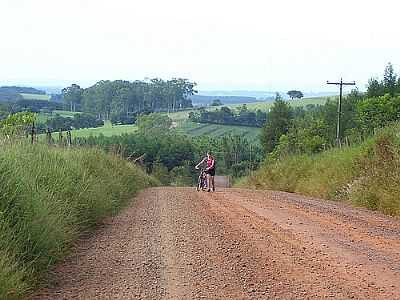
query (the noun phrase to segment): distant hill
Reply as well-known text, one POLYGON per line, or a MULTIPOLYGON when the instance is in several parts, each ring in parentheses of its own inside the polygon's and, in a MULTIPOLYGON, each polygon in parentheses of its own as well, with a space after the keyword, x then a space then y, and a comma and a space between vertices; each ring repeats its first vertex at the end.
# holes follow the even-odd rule
POLYGON ((48 94, 52 94, 50 95, 57 94, 61 94, 63 87, 59 86, 33 86, 36 88, 44 91, 48 94))
POLYGON ((46 93, 45 91, 41 90, 32 87, 28 87, 10 86, 4 86, 0 87, 0 92, 4 93, 8 93, 27 94, 32 94, 45 95, 46 93))
POLYGON ((201 90, 200 92, 199 90, 199 95, 204 96, 210 96, 215 98, 216 97, 221 97, 225 96, 234 97, 245 97, 256 98, 256 100, 263 100, 272 99, 274 98, 276 93, 275 92, 265 91, 260 91, 238 90, 217 90, 213 91, 201 90))
MULTIPOLYGON (((256 98, 256 100, 274 100, 277 92, 281 95, 283 99, 289 99, 291 98, 287 95, 287 91, 262 91, 240 90, 218 90, 214 91, 200 90, 198 95, 204 96, 208 96, 213 97, 213 99, 219 98, 223 96, 245 97, 256 98)), ((333 96, 337 95, 337 92, 324 92, 302 91, 305 98, 322 97, 329 96, 333 96)))
POLYGON ((0 87, 0 102, 17 102, 23 100, 25 95, 30 95, 31 99, 41 99, 46 96, 46 92, 35 88, 29 87, 7 86, 4 86, 0 87))

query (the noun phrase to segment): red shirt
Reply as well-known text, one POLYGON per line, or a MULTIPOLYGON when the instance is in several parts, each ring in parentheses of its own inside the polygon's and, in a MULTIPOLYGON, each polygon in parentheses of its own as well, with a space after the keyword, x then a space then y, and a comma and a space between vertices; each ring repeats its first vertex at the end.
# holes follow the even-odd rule
POLYGON ((215 158, 211 157, 207 159, 207 167, 210 169, 214 168, 214 159, 215 158))

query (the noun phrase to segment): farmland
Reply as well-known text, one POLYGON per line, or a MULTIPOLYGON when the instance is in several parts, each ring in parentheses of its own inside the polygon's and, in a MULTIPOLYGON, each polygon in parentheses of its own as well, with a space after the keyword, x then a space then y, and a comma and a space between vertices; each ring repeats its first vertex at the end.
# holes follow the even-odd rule
POLYGON ((26 100, 37 100, 50 101, 50 96, 45 94, 35 94, 21 93, 20 95, 26 100))
POLYGON ((188 121, 184 121, 177 129, 177 131, 187 135, 195 137, 204 135, 214 137, 221 137, 227 134, 238 135, 246 138, 251 141, 255 141, 258 142, 258 137, 260 133, 260 128, 241 126, 237 126, 214 124, 203 124, 195 123, 188 121))
MULTIPOLYGON (((238 126, 214 124, 200 124, 188 121, 188 114, 195 110, 186 110, 167 114, 173 121, 175 123, 177 132, 191 136, 197 136, 206 135, 216 137, 220 137, 226 134, 240 135, 245 137, 252 141, 258 141, 258 137, 260 133, 260 128, 242 126, 238 126)), ((90 128, 75 130, 72 131, 72 137, 78 137, 97 136, 101 134, 109 136, 131 133, 135 132, 137 129, 136 125, 112 125, 108 121, 104 126, 96 128, 90 128)), ((293 100, 288 102, 293 106, 305 106, 311 104, 324 104, 328 98, 326 96, 321 98, 307 98, 299 100, 293 100)), ((58 114, 63 117, 73 117, 73 115, 80 112, 58 111, 54 111, 52 114, 42 113, 38 115, 39 122, 43 123, 49 118, 58 114)), ((268 109, 272 106, 273 102, 259 102, 246 104, 249 110, 255 110, 259 109, 264 111, 268 109)), ((241 106, 244 104, 236 104, 227 106, 233 109, 241 106)), ((220 107, 209 107, 206 109, 214 110, 220 107)))
MULTIPOLYGON (((114 136, 133 133, 137 130, 137 126, 135 125, 113 125, 109 122, 106 122, 104 126, 95 128, 85 128, 81 129, 73 130, 71 132, 73 138, 78 137, 82 137, 97 136, 101 135, 108 136, 114 136)), ((59 138, 54 133, 54 138, 59 138)))
MULTIPOLYGON (((334 100, 335 96, 332 97, 321 97, 309 98, 305 98, 298 100, 289 100, 288 103, 293 107, 298 107, 310 105, 322 105, 326 103, 326 101, 330 98, 334 100)), ((250 103, 246 104, 247 108, 251 110, 255 110, 259 109, 264 111, 272 107, 273 103, 273 101, 270 101, 266 102, 258 102, 250 103)), ((231 105, 225 105, 232 109, 237 108, 243 105, 244 104, 235 104, 231 105)))
POLYGON ((111 123, 106 123, 104 126, 96 128, 89 128, 74 130, 72 132, 72 136, 75 137, 80 137, 97 136, 101 134, 105 136, 110 136, 126 134, 133 133, 137 130, 137 126, 135 125, 111 125, 111 123))
MULTIPOLYGON (((265 111, 269 109, 273 105, 273 101, 267 101, 265 102, 259 102, 247 103, 235 104, 225 105, 214 107, 210 106, 205 108, 208 110, 213 110, 218 109, 223 106, 228 107, 232 109, 237 109, 245 104, 249 110, 255 110, 259 109, 265 111)), ((323 105, 330 98, 334 100, 335 96, 331 97, 325 97, 305 98, 298 100, 289 100, 288 103, 293 107, 298 107, 310 105, 323 105)), ((195 110, 195 109, 191 110, 188 110, 171 113, 168 113, 168 115, 174 122, 179 123, 185 121, 188 117, 189 113, 195 110)))
POLYGON ((70 117, 72 118, 75 114, 79 114, 81 112, 73 112, 61 110, 55 110, 51 113, 46 113, 42 112, 38 114, 37 115, 37 121, 40 123, 46 123, 47 120, 52 118, 58 115, 62 117, 70 117))

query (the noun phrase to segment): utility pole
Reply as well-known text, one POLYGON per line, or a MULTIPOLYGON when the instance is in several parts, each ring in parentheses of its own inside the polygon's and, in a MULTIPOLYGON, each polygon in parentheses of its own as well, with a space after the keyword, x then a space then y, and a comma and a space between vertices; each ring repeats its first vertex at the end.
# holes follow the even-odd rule
POLYGON ((337 125, 337 133, 336 138, 338 146, 340 147, 341 145, 340 129, 341 115, 342 95, 343 85, 355 85, 355 82, 343 82, 342 77, 340 81, 341 82, 331 82, 327 81, 327 84, 330 85, 339 85, 340 87, 340 92, 338 106, 337 125))

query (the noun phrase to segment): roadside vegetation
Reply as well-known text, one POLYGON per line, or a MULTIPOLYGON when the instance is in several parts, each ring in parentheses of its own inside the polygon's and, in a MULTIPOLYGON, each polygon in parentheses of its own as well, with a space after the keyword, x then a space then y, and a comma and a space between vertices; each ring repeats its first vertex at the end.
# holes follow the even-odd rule
POLYGON ((268 116, 261 135, 261 143, 267 156, 260 169, 251 176, 240 181, 238 185, 287 191, 328 199, 348 201, 352 203, 393 215, 400 215, 400 202, 398 198, 400 182, 400 140, 398 135, 400 108, 400 83, 390 63, 385 69, 383 80, 371 79, 366 93, 352 92, 344 100, 342 108, 341 136, 340 145, 336 139, 336 113, 337 103, 329 100, 324 106, 309 107, 305 109, 292 109, 283 99, 277 98, 268 116))
POLYGON ((141 170, 126 161, 96 149, 80 148, 69 149, 50 147, 46 145, 31 145, 19 142, 11 143, 1 144, 0 164, 0 299, 19 299, 34 288, 52 265, 63 258, 81 233, 89 229, 106 216, 115 214, 138 190, 158 183, 141 170))
POLYGON ((398 196, 400 192, 400 140, 397 134, 400 127, 398 125, 391 128, 387 128, 359 145, 333 149, 317 154, 298 154, 279 159, 267 159, 262 165, 260 169, 238 183, 238 186, 293 192, 324 199, 344 201, 373 210, 377 210, 390 215, 400 215, 400 202, 398 196))

